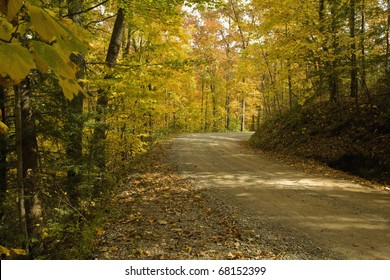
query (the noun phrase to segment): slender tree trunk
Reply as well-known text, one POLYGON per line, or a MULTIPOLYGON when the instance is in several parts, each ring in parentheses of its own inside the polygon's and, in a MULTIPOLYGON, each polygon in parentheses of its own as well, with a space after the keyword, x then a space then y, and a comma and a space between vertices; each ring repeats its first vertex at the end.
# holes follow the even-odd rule
POLYGON ((204 131, 205 131, 205 123, 206 117, 204 115, 205 108, 204 107, 205 89, 205 82, 202 74, 201 85, 201 117, 201 130, 204 131))
POLYGON ((336 104, 339 98, 339 88, 338 65, 338 58, 339 52, 338 54, 339 49, 338 34, 337 35, 338 29, 338 7, 335 2, 331 2, 331 11, 332 23, 331 21, 332 44, 334 60, 330 64, 329 82, 330 90, 330 99, 331 103, 336 104))
POLYGON ((41 231, 43 227, 42 214, 42 206, 40 196, 40 191, 38 183, 38 148, 36 126, 31 101, 31 87, 29 78, 27 77, 20 85, 20 95, 22 123, 22 148, 23 170, 24 188, 26 197, 25 201, 26 205, 27 225, 27 229, 30 239, 35 241, 30 244, 30 251, 33 256, 39 255, 42 249, 41 236, 41 231))
POLYGON ((230 89, 227 89, 226 101, 225 106, 226 113, 225 122, 225 126, 226 130, 230 130, 230 112, 231 94, 230 89))
POLYGON ((293 106, 293 91, 292 80, 291 67, 289 64, 288 77, 288 85, 289 101, 289 106, 291 110, 293 106))
MULTIPOLYGON (((97 125, 94 132, 92 143, 92 155, 95 162, 101 173, 103 174, 105 170, 106 164, 106 156, 105 141, 107 136, 106 115, 106 110, 108 106, 109 96, 109 88, 102 88, 98 90, 97 109, 97 116, 95 120, 97 125)), ((106 58, 106 63, 109 68, 115 67, 119 54, 122 44, 123 37, 125 25, 125 14, 123 9, 119 8, 113 30, 106 58)), ((98 196, 102 190, 101 186, 97 186, 95 190, 98 196)), ((112 77, 106 74, 105 79, 109 79, 112 77)))
MULTIPOLYGON (((4 204, 6 199, 7 183, 7 148, 6 135, 0 134, 0 222, 4 214, 4 204)), ((6 122, 7 117, 5 108, 6 96, 6 90, 4 87, 0 86, 0 111, 1 119, 0 119, 3 123, 7 123, 6 122)))
POLYGON ((109 67, 114 67, 116 64, 119 54, 123 38, 124 31, 125 25, 125 13, 123 9, 124 8, 119 8, 111 38, 106 58, 106 62, 109 67))
POLYGON ((240 131, 243 132, 244 132, 245 128, 246 109, 246 102, 245 98, 242 98, 241 105, 241 111, 242 111, 241 115, 240 126, 240 131))
POLYGON ((217 131, 218 130, 217 117, 218 111, 216 91, 216 86, 213 84, 211 84, 211 91, 213 107, 213 131, 217 131))
MULTIPOLYGON (((318 88, 321 98, 324 92, 324 86, 326 78, 326 74, 327 74, 330 68, 330 63, 328 62, 323 62, 323 61, 320 56, 318 59, 319 79, 319 86, 318 88)), ((326 39, 326 33, 325 12, 325 0, 320 0, 319 5, 319 30, 324 36, 326 39)), ((326 45, 326 41, 322 42, 322 50, 326 53, 329 51, 327 46, 326 45)))
POLYGON ((15 104, 14 108, 15 120, 16 151, 17 161, 17 183, 18 196, 17 200, 18 204, 19 222, 21 231, 23 238, 22 242, 23 242, 22 246, 27 250, 29 249, 29 236, 28 232, 25 198, 26 200, 25 193, 23 170, 23 162, 22 127, 22 119, 21 96, 21 91, 20 86, 14 86, 15 98, 15 104))
POLYGON ((362 81, 365 81, 366 79, 366 53, 365 46, 366 26, 366 18, 365 9, 366 5, 365 4, 365 0, 362 0, 361 15, 361 38, 360 42, 361 54, 361 67, 360 65, 361 71, 361 77, 362 81))
MULTIPOLYGON (((66 152, 69 163, 68 162, 69 167, 67 173, 67 191, 69 195, 70 202, 75 206, 78 205, 80 194, 78 188, 79 185, 82 181, 81 167, 83 159, 82 143, 83 127, 83 121, 82 117, 84 96, 80 94, 76 96, 69 102, 67 110, 68 118, 64 128, 67 133, 67 140, 65 144, 66 152)), ((82 26, 84 21, 82 15, 83 14, 75 14, 82 11, 84 0, 68 0, 68 14, 73 15, 70 18, 78 25, 82 26)), ((78 53, 78 55, 72 54, 71 59, 74 63, 78 65, 80 69, 76 76, 77 79, 83 79, 85 76, 86 63, 83 55, 78 53)))
POLYGON ((366 71, 367 73, 366 64, 366 52, 365 48, 366 30, 366 16, 365 12, 366 6, 365 0, 362 0, 361 9, 361 38, 360 42, 361 54, 361 67, 360 65, 361 71, 360 77, 361 87, 362 91, 364 92, 368 99, 371 110, 373 103, 372 105, 371 95, 367 86, 366 81, 366 71))
POLYGON ((351 66, 350 75, 350 96, 355 98, 357 108, 358 110, 358 77, 357 56, 357 52, 355 31, 356 11, 356 0, 350 0, 350 16, 349 23, 351 44, 350 46, 352 54, 351 55, 351 59, 350 68, 351 66))
POLYGON ((389 83, 390 75, 390 0, 387 0, 387 19, 386 38, 386 48, 385 67, 385 76, 388 83, 389 83))

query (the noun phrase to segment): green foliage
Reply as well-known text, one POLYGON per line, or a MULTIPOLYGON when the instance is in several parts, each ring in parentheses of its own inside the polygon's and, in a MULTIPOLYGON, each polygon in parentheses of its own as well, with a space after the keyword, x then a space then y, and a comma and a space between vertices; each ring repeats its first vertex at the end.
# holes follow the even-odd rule
POLYGON ((70 60, 70 53, 82 52, 85 53, 88 49, 88 45, 76 37, 81 33, 74 33, 77 29, 72 22, 56 20, 50 12, 35 6, 28 3, 25 4, 21 1, 11 1, 7 2, 2 2, 0 29, 0 38, 3 40, 0 43, 0 58, 3 63, 0 74, 0 85, 5 86, 17 85, 29 74, 31 69, 35 68, 45 73, 52 71, 59 80, 65 96, 69 99, 83 90, 79 87, 75 75, 78 70, 77 66, 70 60), (12 24, 17 27, 11 28, 12 24), (7 16, 7 21, 3 17, 7 16), (30 20, 26 22, 26 17, 30 20))
POLYGON ((29 73, 31 69, 35 67, 34 61, 28 50, 17 43, 6 43, 0 42, 0 59, 2 62, 2 66, 0 70, 0 84, 3 86, 9 86, 19 84, 29 73))

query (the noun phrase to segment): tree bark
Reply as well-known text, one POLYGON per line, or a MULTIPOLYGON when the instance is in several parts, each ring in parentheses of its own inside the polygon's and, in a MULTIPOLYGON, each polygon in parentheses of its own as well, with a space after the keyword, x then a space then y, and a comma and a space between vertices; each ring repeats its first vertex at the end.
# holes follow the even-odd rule
POLYGON ((113 67, 116 65, 122 43, 124 30, 125 26, 125 14, 123 8, 119 8, 111 38, 106 58, 106 62, 109 67, 113 67))
POLYGON ((330 64, 329 82, 330 92, 330 99, 331 103, 336 104, 339 98, 339 88, 338 65, 338 58, 339 52, 338 54, 339 49, 338 34, 337 35, 338 29, 338 7, 336 3, 337 2, 333 2, 329 5, 331 5, 330 11, 332 19, 331 22, 331 33, 333 54, 331 54, 335 57, 330 64))
POLYGON ((351 66, 350 75, 350 96, 355 98, 357 107, 358 110, 358 77, 357 56, 357 52, 355 31, 356 11, 356 0, 350 0, 350 17, 349 21, 350 35, 350 39, 352 40, 350 48, 351 48, 351 58, 350 68, 351 66))
MULTIPOLYGON (((0 220, 1 220, 5 213, 4 212, 4 204, 6 199, 7 183, 7 147, 6 136, 2 134, 0 134, 0 220)), ((1 118, 0 120, 4 123, 6 123, 6 119, 7 117, 5 108, 6 94, 6 90, 4 87, 0 86, 0 110, 1 118)))
MULTIPOLYGON (((105 141, 107 136, 106 115, 106 110, 108 106, 108 100, 109 88, 102 88, 98 90, 97 109, 97 117, 95 118, 96 126, 93 137, 92 144, 92 156, 97 166, 100 170, 101 174, 104 174, 105 169, 106 165, 106 156, 105 141)), ((125 26, 125 14, 123 9, 119 8, 106 57, 106 63, 109 68, 115 67, 119 54, 122 44, 123 37, 125 26)), ((102 190, 101 186, 97 185, 95 191, 98 196, 102 190)), ((109 79, 112 77, 106 74, 105 79, 109 79)))
POLYGON ((42 249, 41 237, 42 221, 42 206, 40 196, 40 192, 37 178, 38 174, 38 148, 36 127, 35 120, 31 103, 31 87, 29 78, 27 77, 20 85, 20 98, 21 106, 22 128, 22 147, 23 169, 23 176, 25 193, 26 197, 25 201, 26 205, 27 229, 28 234, 31 240, 35 240, 30 245, 30 251, 32 256, 39 255, 42 249))
POLYGON ((245 128, 246 109, 246 101, 244 97, 243 97, 241 101, 241 109, 242 113, 241 114, 240 127, 240 131, 243 132, 244 132, 245 128))
POLYGON ((387 82, 389 81, 390 77, 390 0, 387 0, 387 19, 386 38, 386 48, 385 67, 385 77, 387 82))
POLYGON ((21 97, 21 88, 20 84, 19 86, 14 86, 14 90, 15 96, 14 95, 15 103, 14 107, 15 121, 16 150, 17 162, 17 178, 16 182, 18 195, 17 199, 18 207, 19 221, 21 232, 23 238, 22 243, 22 247, 28 250, 29 248, 29 236, 28 231, 26 210, 25 195, 25 191, 23 173, 23 150, 22 137, 23 139, 22 130, 22 120, 21 97))
MULTIPOLYGON (((83 127, 84 125, 82 117, 84 96, 80 94, 76 96, 69 102, 67 110, 67 121, 64 128, 67 133, 67 139, 65 144, 66 154, 68 159, 67 182, 67 191, 69 195, 70 202, 75 206, 78 206, 80 194, 78 188, 79 185, 82 181, 82 173, 80 172, 83 158, 82 144, 83 136, 83 127)), ((68 13, 73 21, 78 25, 82 26, 84 22, 81 12, 83 8, 84 0, 68 0, 68 13)), ((86 63, 83 54, 71 54, 71 60, 81 68, 76 75, 76 79, 83 79, 85 76, 86 63)))

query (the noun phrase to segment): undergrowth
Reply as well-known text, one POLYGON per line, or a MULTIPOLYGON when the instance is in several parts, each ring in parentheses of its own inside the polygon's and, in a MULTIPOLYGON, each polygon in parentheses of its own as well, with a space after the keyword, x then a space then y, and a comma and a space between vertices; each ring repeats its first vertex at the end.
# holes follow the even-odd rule
POLYGON ((332 168, 339 169, 358 176, 383 183, 390 183, 390 128, 390 102, 387 95, 373 97, 372 102, 362 101, 357 108, 353 100, 345 101, 335 104, 324 102, 297 107, 282 114, 268 118, 261 126, 251 139, 251 145, 265 150, 279 152, 316 160, 326 164, 332 168))

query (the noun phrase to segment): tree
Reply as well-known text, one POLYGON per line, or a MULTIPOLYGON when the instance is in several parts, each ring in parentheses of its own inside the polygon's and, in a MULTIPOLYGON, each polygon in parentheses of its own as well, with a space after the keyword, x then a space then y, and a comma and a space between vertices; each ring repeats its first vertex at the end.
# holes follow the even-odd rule
POLYGON ((69 29, 74 27, 55 19, 50 13, 27 2, 19 1, 1 1, 0 4, 2 32, 1 31, 0 54, 3 65, 0 71, 0 86, 14 86, 15 104, 15 119, 18 183, 20 224, 24 237, 24 246, 34 255, 39 254, 41 249, 40 235, 42 226, 42 210, 38 181, 38 149, 36 128, 31 100, 32 89, 29 75, 34 75, 31 69, 37 69, 45 73, 54 72, 66 96, 70 99, 81 91, 75 76, 76 68, 69 57, 72 52, 86 50, 84 43, 77 39, 75 34, 69 29))
MULTIPOLYGON (((68 161, 67 180, 67 191, 68 191, 71 203, 76 206, 79 204, 79 198, 80 194, 78 190, 79 185, 82 181, 82 167, 81 169, 83 158, 83 124, 83 107, 84 95, 80 92, 79 94, 75 95, 73 99, 69 101, 67 113, 68 118, 65 124, 65 131, 67 131, 66 152, 69 162, 68 161)), ((82 14, 84 1, 68 0, 68 17, 75 23, 82 27, 84 22, 82 14)), ((84 79, 85 77, 86 64, 84 54, 72 54, 70 58, 78 67, 79 69, 76 75, 76 79, 84 79)))
MULTIPOLYGON (((97 124, 94 131, 92 146, 92 157, 96 162, 96 164, 102 174, 104 174, 106 166, 106 139, 107 135, 106 118, 106 111, 108 107, 109 97, 109 88, 100 88, 98 92, 97 105, 97 116, 95 120, 97 124)), ((116 66, 122 44, 125 24, 125 12, 123 8, 119 8, 117 14, 108 49, 105 62, 108 68, 112 68, 116 66)), ((103 190, 101 186, 96 186, 96 196, 103 190)), ((112 78, 112 74, 107 74, 103 79, 108 79, 112 78)))

